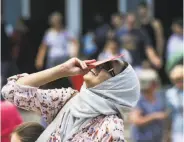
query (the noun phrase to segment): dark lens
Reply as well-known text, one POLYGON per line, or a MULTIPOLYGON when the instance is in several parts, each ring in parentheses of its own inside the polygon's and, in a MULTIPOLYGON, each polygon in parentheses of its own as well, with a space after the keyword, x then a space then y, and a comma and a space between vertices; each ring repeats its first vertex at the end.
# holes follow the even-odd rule
POLYGON ((113 69, 112 62, 108 62, 104 64, 104 69, 108 71, 111 76, 114 77, 115 75, 114 70, 110 71, 109 70, 113 69))
POLYGON ((100 65, 96 67, 96 69, 99 73, 103 67, 101 66, 103 65, 100 65))
POLYGON ((107 71, 109 71, 112 67, 111 63, 109 62, 107 62, 103 64, 103 68, 107 71))
POLYGON ((113 78, 115 75, 115 74, 113 70, 112 71, 108 71, 112 69, 113 69, 112 63, 111 62, 107 62, 103 64, 96 67, 96 70, 100 72, 102 69, 106 70, 113 78))

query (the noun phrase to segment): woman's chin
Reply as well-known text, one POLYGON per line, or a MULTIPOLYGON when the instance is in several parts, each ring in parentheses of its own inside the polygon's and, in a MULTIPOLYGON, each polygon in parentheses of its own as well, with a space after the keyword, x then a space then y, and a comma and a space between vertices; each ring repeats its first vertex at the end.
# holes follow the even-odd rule
POLYGON ((89 81, 93 79, 95 77, 90 73, 92 72, 89 72, 83 76, 84 81, 89 81))
POLYGON ((87 74, 83 76, 84 83, 85 83, 87 88, 90 88, 94 86, 93 83, 94 76, 93 78, 91 75, 87 74))
POLYGON ((91 82, 89 81, 93 78, 89 77, 91 76, 87 74, 83 76, 83 79, 85 83, 87 82, 91 82))

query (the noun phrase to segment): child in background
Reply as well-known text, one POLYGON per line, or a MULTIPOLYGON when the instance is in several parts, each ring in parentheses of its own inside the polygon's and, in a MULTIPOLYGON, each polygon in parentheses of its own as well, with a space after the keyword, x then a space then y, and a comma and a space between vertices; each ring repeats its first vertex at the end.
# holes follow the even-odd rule
POLYGON ((9 140, 10 135, 16 126, 22 123, 22 119, 20 114, 15 106, 11 103, 7 101, 1 101, 0 105, 1 107, 0 106, 1 120, 1 142, 10 142, 10 138, 9 140))
POLYGON ((42 127, 39 123, 33 122, 28 122, 24 123, 18 126, 13 132, 11 136, 11 142, 35 142, 37 139, 41 134, 44 130, 43 125, 42 127))
POLYGON ((110 39, 106 41, 105 47, 103 52, 99 55, 98 60, 102 60, 113 57, 114 56, 116 56, 120 54, 124 54, 123 59, 125 61, 129 63, 131 63, 131 59, 130 55, 126 49, 120 49, 119 43, 114 39, 110 39))
POLYGON ((97 49, 97 48, 94 42, 94 33, 90 31, 86 33, 83 39, 83 43, 84 45, 83 53, 86 54, 84 55, 88 57, 89 56, 95 53, 96 53, 97 49))
POLYGON ((119 54, 119 49, 118 44, 115 40, 111 39, 110 39, 106 41, 105 47, 103 52, 101 53, 100 54, 98 58, 98 60, 102 60, 107 59, 111 57, 116 56, 119 54))

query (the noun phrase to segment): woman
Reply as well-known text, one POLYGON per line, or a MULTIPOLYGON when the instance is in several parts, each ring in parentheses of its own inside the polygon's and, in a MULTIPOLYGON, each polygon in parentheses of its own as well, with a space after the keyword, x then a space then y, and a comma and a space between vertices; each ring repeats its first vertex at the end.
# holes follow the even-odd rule
POLYGON ((11 142, 35 142, 39 136, 44 130, 44 127, 39 124, 40 123, 32 122, 26 122, 20 125, 12 132, 11 137, 11 142))
MULTIPOLYGON (((56 12, 53 12, 49 18, 49 23, 51 27, 49 28, 45 34, 42 42, 40 47, 39 48, 35 64, 37 70, 42 70, 44 66, 44 61, 46 61, 45 68, 46 66, 46 69, 50 68, 65 62, 66 61, 71 57, 76 57, 78 53, 78 44, 76 39, 63 28, 62 21, 62 16, 60 13, 56 12)), ((63 87, 67 87, 71 86, 71 83, 69 79, 67 78, 63 78, 46 85, 45 84, 45 88, 50 89, 58 88, 61 84, 63 87)))
POLYGON ((49 18, 49 24, 51 25, 51 29, 50 27, 45 34, 41 45, 38 51, 37 57, 36 60, 35 65, 38 70, 43 69, 44 62, 47 55, 46 68, 50 68, 60 64, 68 60, 70 56, 77 56, 78 52, 78 49, 77 42, 68 32, 63 29, 62 24, 62 16, 60 13, 56 12, 53 12, 49 18), (72 47, 73 49, 69 48, 72 47))
POLYGON ((140 92, 139 82, 135 73, 131 65, 121 61, 115 60, 107 62, 93 69, 89 70, 87 65, 96 61, 95 60, 83 61, 76 58, 73 58, 62 64, 57 66, 40 72, 28 75, 20 75, 9 78, 8 84, 2 88, 2 93, 5 98, 20 107, 29 110, 40 112, 49 124, 45 131, 41 134, 37 141, 38 142, 54 141, 56 140, 60 142, 73 141, 102 141, 106 142, 111 141, 124 141, 123 118, 124 113, 130 110, 130 108, 136 105, 140 92), (79 93, 77 91, 70 88, 65 89, 43 90, 39 89, 38 87, 44 84, 66 76, 72 76, 84 73, 84 83, 79 93))
POLYGON ((139 78, 141 89, 141 96, 136 106, 133 111, 132 111, 130 116, 130 120, 133 125, 132 126, 132 138, 133 142, 161 142, 163 141, 164 131, 164 121, 167 117, 163 95, 159 90, 158 92, 159 84, 159 79, 157 74, 154 70, 150 69, 142 69, 139 73, 139 78))
POLYGON ((183 88, 184 88, 183 79, 184 75, 183 72, 184 68, 183 65, 177 65, 171 70, 170 74, 170 78, 173 84, 173 87, 168 89, 166 93, 166 101, 167 99, 168 109, 169 109, 171 113, 170 112, 171 128, 171 136, 172 142, 181 142, 183 139, 184 138, 183 133, 184 124, 183 121, 184 117, 183 116, 183 107, 184 109, 183 98, 184 93, 183 88))

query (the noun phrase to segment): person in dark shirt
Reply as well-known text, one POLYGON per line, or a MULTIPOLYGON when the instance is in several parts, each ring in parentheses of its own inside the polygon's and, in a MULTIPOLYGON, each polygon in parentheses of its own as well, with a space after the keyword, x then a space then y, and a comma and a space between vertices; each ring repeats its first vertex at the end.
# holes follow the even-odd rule
POLYGON ((148 34, 152 43, 154 49, 155 49, 161 58, 163 56, 164 40, 163 29, 162 25, 158 19, 155 19, 150 16, 149 12, 149 8, 145 2, 143 2, 139 4, 138 9, 138 16, 140 27, 145 30, 148 34))
POLYGON ((6 61, 10 61, 11 59, 11 46, 10 45, 8 36, 6 34, 5 29, 5 25, 3 21, 1 24, 1 60, 2 62, 6 61))
POLYGON ((98 55, 103 51, 105 43, 108 38, 108 34, 111 28, 110 28, 109 24, 105 23, 105 22, 102 16, 100 15, 96 15, 98 16, 95 16, 94 20, 96 24, 96 28, 97 27, 95 31, 94 32, 94 43, 96 44, 97 48, 96 52, 94 54, 90 56, 90 59, 97 59, 98 55))
POLYGON ((6 79, 10 76, 11 76, 15 68, 13 68, 13 66, 15 67, 14 63, 13 65, 12 62, 12 50, 11 46, 10 41, 5 31, 5 25, 4 21, 1 21, 1 86, 5 85, 6 83, 6 79))
POLYGON ((125 14, 117 13, 116 13, 112 15, 111 18, 111 27, 114 34, 114 39, 115 37, 118 41, 119 42, 121 43, 121 36, 122 36, 126 33, 125 20, 126 19, 125 14))
POLYGON ((133 59, 132 64, 135 68, 140 68, 145 60, 147 60, 147 58, 154 67, 159 68, 162 66, 161 60, 160 59, 156 53, 153 47, 149 37, 147 33, 144 29, 137 28, 136 25, 136 18, 134 14, 133 13, 129 13, 127 16, 127 21, 126 19, 127 25, 127 29, 126 34, 123 35, 122 38, 123 47, 129 51, 133 59))
POLYGON ((138 22, 141 28, 145 30, 150 38, 151 42, 153 46, 153 47, 162 61, 163 62, 163 66, 159 69, 157 69, 157 73, 158 73, 161 79, 162 84, 167 84, 169 83, 169 79, 167 75, 166 74, 165 69, 164 65, 165 67, 166 56, 164 55, 166 55, 164 51, 164 38, 163 27, 161 23, 158 19, 155 19, 150 13, 152 12, 149 9, 149 5, 145 2, 141 2, 138 7, 137 11, 138 17, 138 22))

